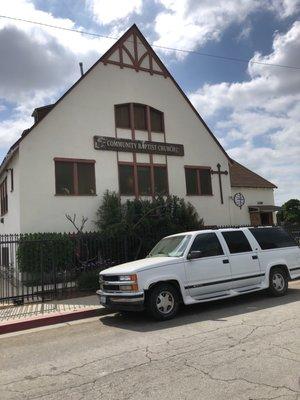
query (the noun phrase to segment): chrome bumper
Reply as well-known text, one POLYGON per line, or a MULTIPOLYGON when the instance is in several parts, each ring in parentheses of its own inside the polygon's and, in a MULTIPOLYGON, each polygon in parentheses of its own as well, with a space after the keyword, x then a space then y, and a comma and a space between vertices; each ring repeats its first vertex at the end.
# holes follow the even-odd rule
POLYGON ((136 311, 144 309, 144 292, 125 293, 105 292, 99 289, 96 293, 99 297, 100 304, 107 308, 118 310, 129 310, 136 311))

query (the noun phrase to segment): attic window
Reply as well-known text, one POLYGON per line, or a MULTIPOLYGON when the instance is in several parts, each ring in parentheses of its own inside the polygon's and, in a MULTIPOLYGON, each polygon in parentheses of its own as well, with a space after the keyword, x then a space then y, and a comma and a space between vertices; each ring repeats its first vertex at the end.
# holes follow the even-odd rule
POLYGON ((163 113, 160 111, 153 108, 150 108, 151 129, 152 131, 157 132, 164 132, 164 128, 163 113))
POLYGON ((116 127, 121 128, 126 128, 130 129, 131 126, 130 121, 130 105, 128 104, 122 104, 124 105, 119 105, 115 106, 115 113, 116 127))
POLYGON ((136 103, 128 103, 128 104, 115 105, 115 119, 116 127, 119 128, 141 130, 146 130, 156 132, 164 132, 164 113, 147 105, 136 103))

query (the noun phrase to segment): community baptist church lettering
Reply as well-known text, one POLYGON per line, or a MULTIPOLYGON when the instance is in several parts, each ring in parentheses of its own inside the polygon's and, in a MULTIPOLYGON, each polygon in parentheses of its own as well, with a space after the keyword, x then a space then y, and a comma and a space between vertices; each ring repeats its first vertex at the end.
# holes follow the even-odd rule
POLYGON ((94 136, 94 148, 98 150, 117 151, 143 153, 155 154, 175 156, 184 156, 184 146, 180 144, 157 142, 149 141, 133 140, 117 138, 101 136, 94 136))

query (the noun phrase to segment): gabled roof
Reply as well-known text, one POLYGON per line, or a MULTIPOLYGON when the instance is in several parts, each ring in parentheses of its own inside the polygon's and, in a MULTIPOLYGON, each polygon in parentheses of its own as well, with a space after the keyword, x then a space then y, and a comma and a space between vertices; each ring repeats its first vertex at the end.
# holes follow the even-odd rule
MULTIPOLYGON (((48 114, 76 87, 78 83, 82 81, 99 63, 116 65, 122 68, 130 68, 139 71, 149 72, 151 75, 158 74, 171 79, 179 91, 193 111, 207 130, 213 139, 227 158, 230 164, 231 159, 226 152, 205 122, 199 114, 188 98, 152 48, 141 32, 134 23, 113 46, 83 75, 51 106, 50 110, 47 108, 48 114)), ((22 136, 11 146, 0 167, 0 174, 10 158, 10 154, 19 144, 40 122, 43 118, 36 122, 33 126, 23 132, 22 136)))
POLYGON ((262 188, 278 188, 274 184, 265 179, 237 162, 232 160, 233 162, 229 165, 231 186, 234 187, 262 188))

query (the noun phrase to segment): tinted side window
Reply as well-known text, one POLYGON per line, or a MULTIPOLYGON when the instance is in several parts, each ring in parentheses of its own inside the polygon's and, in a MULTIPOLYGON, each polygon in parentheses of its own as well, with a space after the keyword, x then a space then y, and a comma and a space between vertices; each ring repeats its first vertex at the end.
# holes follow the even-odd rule
POLYGON ((218 239, 215 233, 204 233, 206 234, 201 234, 196 237, 191 247, 190 251, 201 251, 202 253, 201 257, 205 257, 222 255, 224 254, 222 248, 218 239))
POLYGON ((226 242, 229 249, 230 253, 239 253, 252 251, 252 249, 245 235, 242 231, 233 231, 231 232, 222 232, 222 234, 226 242))
POLYGON ((280 228, 251 228, 250 231, 253 235, 263 250, 268 249, 288 247, 293 246, 297 246, 297 243, 293 239, 287 232, 280 228))

